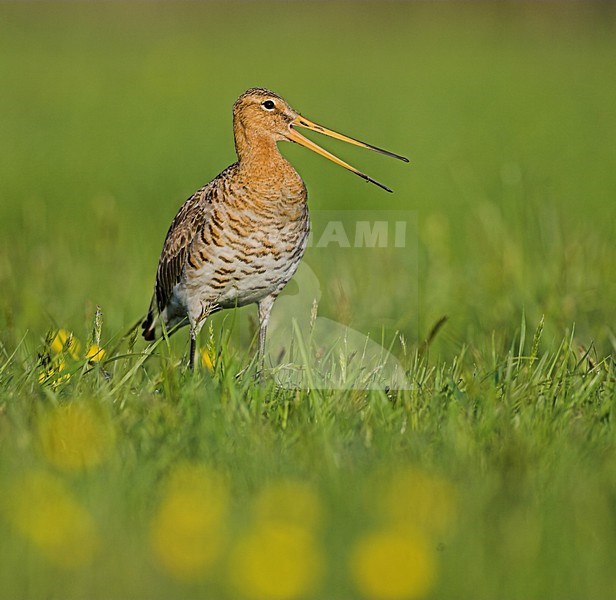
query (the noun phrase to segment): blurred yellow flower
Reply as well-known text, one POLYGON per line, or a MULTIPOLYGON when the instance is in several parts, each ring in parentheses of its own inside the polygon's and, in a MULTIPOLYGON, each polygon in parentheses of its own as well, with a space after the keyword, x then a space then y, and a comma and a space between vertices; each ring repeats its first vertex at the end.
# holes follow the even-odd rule
POLYGON ((319 527, 323 518, 323 508, 318 494, 309 484, 294 480, 282 480, 270 484, 263 488, 254 501, 253 508, 257 521, 280 521, 300 525, 307 528, 319 527))
POLYGON ((384 485, 380 494, 379 508, 383 516, 396 527, 409 528, 413 531, 419 529, 430 536, 435 535, 440 536, 446 534, 453 525, 456 517, 456 495, 455 488, 446 480, 433 476, 414 468, 409 467, 398 472, 384 485))
POLYGON ((108 413, 103 410, 96 410, 93 405, 85 403, 73 403, 56 407, 45 413, 40 419, 38 427, 39 440, 43 455, 50 463, 59 468, 67 470, 80 470, 96 466, 101 463, 110 455, 115 439, 113 427, 108 413))
POLYGON ((99 362, 104 358, 105 354, 105 350, 101 347, 93 343, 89 347, 85 355, 85 358, 92 362, 99 362))
POLYGON ((226 483, 220 475, 204 466, 191 464, 182 464, 170 475, 164 489, 163 497, 151 526, 151 542, 155 558, 172 575, 180 579, 187 580, 204 578, 220 555, 225 543, 225 519, 228 511, 229 495, 226 483))
POLYGON ((11 524, 25 537, 50 561, 62 568, 72 569, 87 566, 92 560, 99 545, 99 538, 96 526, 91 516, 74 498, 70 492, 59 479, 47 473, 37 471, 28 473, 9 487, 2 501, 2 505, 11 524))
POLYGON ((214 365, 213 358, 210 352, 206 347, 201 350, 201 361, 202 365, 210 371, 214 371, 214 365))
POLYGON ((55 388, 62 383, 69 381, 71 377, 71 373, 65 372, 66 366, 66 362, 60 358, 55 358, 54 360, 48 361, 44 368, 39 374, 38 380, 40 384, 50 383, 53 388, 55 388))
POLYGON ((230 555, 230 576, 235 587, 241 596, 253 600, 289 600, 305 597, 314 587, 320 578, 322 567, 322 559, 313 535, 310 531, 296 524, 272 521, 259 523, 254 529, 238 540, 230 555))
POLYGON ((73 359, 78 360, 80 357, 81 346, 78 340, 74 337, 72 333, 64 329, 59 329, 55 334, 50 344, 50 348, 54 353, 59 354, 66 351, 73 359))
POLYGON ((349 564, 350 573, 357 589, 363 596, 375 600, 402 600, 422 597, 430 590, 435 580, 436 566, 433 554, 427 542, 421 534, 385 529, 367 534, 357 542, 351 552, 349 564))

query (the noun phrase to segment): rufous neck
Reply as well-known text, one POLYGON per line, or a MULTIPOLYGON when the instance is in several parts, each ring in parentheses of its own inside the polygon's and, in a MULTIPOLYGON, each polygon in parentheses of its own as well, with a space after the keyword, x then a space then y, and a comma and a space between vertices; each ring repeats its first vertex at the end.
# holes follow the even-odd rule
POLYGON ((240 125, 234 128, 236 152, 239 160, 241 170, 268 171, 284 168, 289 164, 283 156, 282 156, 272 135, 255 132, 250 132, 245 128, 240 125))

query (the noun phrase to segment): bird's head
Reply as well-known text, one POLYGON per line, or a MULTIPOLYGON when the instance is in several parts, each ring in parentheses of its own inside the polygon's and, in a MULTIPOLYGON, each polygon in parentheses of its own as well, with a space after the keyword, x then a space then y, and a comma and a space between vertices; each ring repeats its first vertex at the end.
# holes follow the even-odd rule
POLYGON ((237 130, 238 127, 248 134, 248 137, 267 137, 272 138, 276 141, 283 141, 288 139, 288 132, 291 125, 298 115, 282 97, 264 88, 253 88, 248 90, 239 97, 235 103, 233 109, 234 124, 237 130))
POLYGON ((390 192, 391 190, 348 164, 299 133, 295 127, 303 127, 351 144, 372 150, 403 161, 408 162, 406 158, 388 151, 333 131, 312 122, 298 113, 279 95, 264 88, 252 88, 243 93, 236 101, 233 108, 234 128, 237 146, 240 138, 244 139, 242 144, 249 144, 249 140, 261 138, 269 139, 275 142, 282 141, 291 141, 306 147, 351 171, 366 180, 390 192))

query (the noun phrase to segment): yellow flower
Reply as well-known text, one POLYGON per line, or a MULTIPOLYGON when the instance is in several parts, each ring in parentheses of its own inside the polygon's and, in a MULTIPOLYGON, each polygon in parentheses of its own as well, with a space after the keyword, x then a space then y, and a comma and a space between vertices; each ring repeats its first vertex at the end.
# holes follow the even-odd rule
POLYGON ((441 536, 447 533, 453 525, 456 517, 456 495, 454 487, 447 481, 413 468, 405 468, 394 475, 389 482, 384 485, 380 497, 379 509, 383 516, 396 527, 409 528, 413 530, 418 529, 429 535, 441 536))
POLYGON ((18 532, 25 537, 49 560, 62 568, 73 569, 87 566, 92 560, 99 545, 99 539, 97 529, 91 516, 73 497, 60 480, 47 473, 38 471, 28 473, 10 486, 2 503, 8 519, 18 532))
POLYGON ((214 371, 214 365, 213 358, 211 354, 207 348, 203 348, 201 351, 201 364, 205 367, 210 371, 214 371))
POLYGON ((427 542, 420 534, 385 529, 365 535, 357 542, 352 550, 349 563, 350 573, 357 589, 364 596, 374 600, 399 600, 423 597, 430 589, 435 581, 436 569, 435 560, 427 542))
POLYGON ((55 354, 60 354, 66 351, 74 360, 78 360, 80 356, 81 345, 71 332, 64 329, 59 329, 51 340, 50 347, 55 354))
POLYGON ((319 496, 310 485, 296 480, 283 480, 267 485, 256 497, 253 508, 257 521, 281 521, 295 524, 310 528, 319 526, 323 517, 323 510, 319 496))
POLYGON ((230 575, 234 585, 241 596, 253 600, 289 600, 305 597, 319 580, 322 569, 322 560, 313 536, 311 532, 297 524, 278 522, 263 522, 238 540, 231 553, 230 560, 230 575))
POLYGON ((94 343, 90 345, 86 353, 85 358, 92 362, 99 362, 104 358, 105 354, 105 350, 101 347, 94 343))
POLYGON ((91 405, 83 403, 73 403, 54 408, 41 417, 38 428, 39 439, 43 455, 50 463, 59 468, 67 470, 80 470, 96 466, 104 461, 110 455, 114 441, 114 431, 108 414, 102 410, 97 410, 91 405))
POLYGON ((69 381, 71 377, 71 373, 65 372, 66 366, 66 362, 60 358, 55 358, 54 360, 50 361, 40 373, 38 379, 39 383, 50 383, 53 388, 55 388, 62 383, 69 381))
POLYGON ((203 466, 188 464, 184 464, 176 468, 167 481, 162 500, 152 523, 151 530, 151 542, 155 558, 171 575, 184 580, 200 579, 206 575, 220 555, 225 541, 225 518, 228 510, 229 494, 226 484, 220 475, 203 466))

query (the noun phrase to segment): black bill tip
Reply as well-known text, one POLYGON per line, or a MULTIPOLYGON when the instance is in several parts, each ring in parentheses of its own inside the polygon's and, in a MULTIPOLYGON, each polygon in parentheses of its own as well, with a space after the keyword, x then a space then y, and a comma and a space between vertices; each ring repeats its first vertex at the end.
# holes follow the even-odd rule
POLYGON ((358 176, 362 178, 367 182, 369 182, 373 184, 390 193, 393 193, 393 190, 383 184, 382 184, 374 179, 363 173, 358 171, 354 171, 358 176))
POLYGON ((405 157, 392 152, 373 145, 362 142, 366 146, 372 150, 382 154, 402 161, 409 164, 409 159, 405 157))

